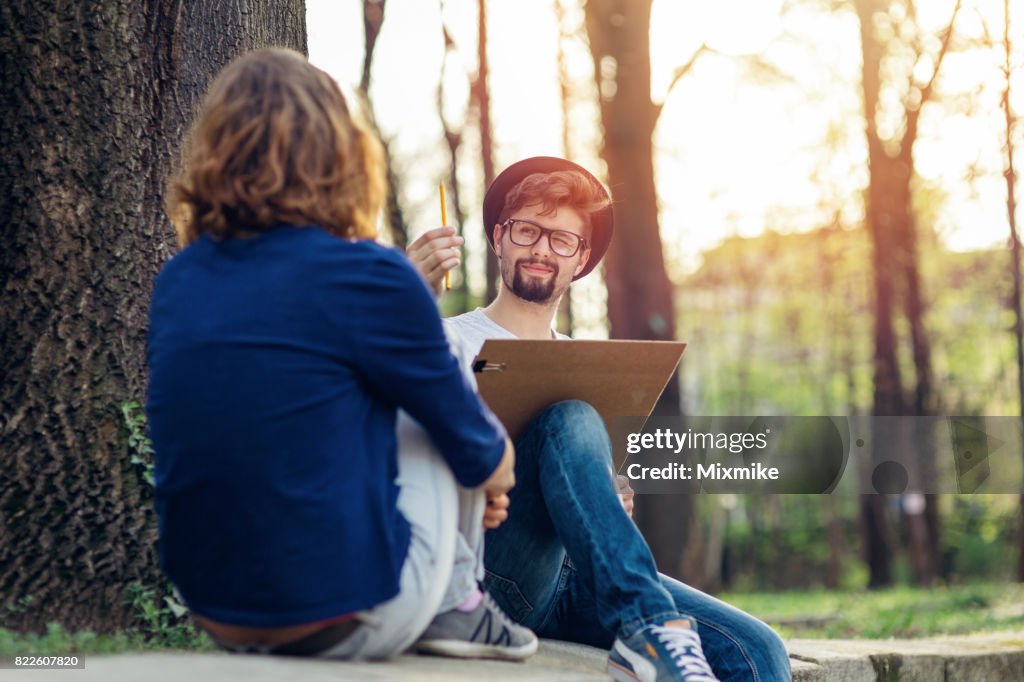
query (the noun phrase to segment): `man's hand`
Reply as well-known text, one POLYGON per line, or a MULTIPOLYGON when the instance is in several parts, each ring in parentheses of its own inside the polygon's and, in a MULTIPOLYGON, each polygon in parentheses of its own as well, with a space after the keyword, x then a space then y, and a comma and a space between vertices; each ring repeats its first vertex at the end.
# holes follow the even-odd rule
POLYGON ((446 226, 427 231, 411 243, 406 250, 406 254, 414 266, 421 274, 438 297, 441 293, 445 273, 458 267, 461 261, 461 248, 464 243, 464 238, 457 234, 454 227, 446 226))
POLYGON ((507 494, 492 496, 488 496, 483 519, 483 526, 488 529, 494 529, 501 525, 508 517, 508 510, 510 502, 509 498, 507 494))
POLYGON ((628 478, 622 475, 616 475, 616 486, 623 508, 629 517, 632 518, 634 506, 634 491, 629 485, 628 478))

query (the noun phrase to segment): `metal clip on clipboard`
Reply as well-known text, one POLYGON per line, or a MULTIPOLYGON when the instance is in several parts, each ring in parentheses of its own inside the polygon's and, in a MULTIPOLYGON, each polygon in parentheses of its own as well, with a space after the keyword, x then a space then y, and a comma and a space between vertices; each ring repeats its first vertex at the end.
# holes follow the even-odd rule
POLYGON ((503 372, 506 368, 506 363, 500 363, 490 362, 485 359, 474 361, 473 366, 473 372, 476 373, 497 371, 495 372, 503 372))

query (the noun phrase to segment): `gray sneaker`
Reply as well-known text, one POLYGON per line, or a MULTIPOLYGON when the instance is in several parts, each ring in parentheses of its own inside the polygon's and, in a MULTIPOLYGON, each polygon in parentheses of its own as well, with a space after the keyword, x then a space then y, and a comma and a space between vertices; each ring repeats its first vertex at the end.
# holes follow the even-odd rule
POLYGON ((473 611, 465 612, 454 610, 437 615, 415 646, 419 652, 461 658, 488 658, 506 660, 523 660, 537 651, 538 640, 532 631, 515 623, 505 614, 485 590, 480 604, 473 611))

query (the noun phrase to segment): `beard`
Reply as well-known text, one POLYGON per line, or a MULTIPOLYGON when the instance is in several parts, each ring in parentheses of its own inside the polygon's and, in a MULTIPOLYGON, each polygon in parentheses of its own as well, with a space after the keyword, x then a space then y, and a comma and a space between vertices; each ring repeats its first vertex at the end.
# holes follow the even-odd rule
POLYGON ((556 262, 532 258, 522 258, 514 262, 509 269, 502 264, 502 277, 507 287, 517 296, 525 301, 542 304, 546 304, 557 296, 561 296, 564 291, 555 291, 559 268, 556 262), (542 265, 550 268, 554 271, 544 279, 524 274, 519 265, 530 264, 530 263, 542 265))

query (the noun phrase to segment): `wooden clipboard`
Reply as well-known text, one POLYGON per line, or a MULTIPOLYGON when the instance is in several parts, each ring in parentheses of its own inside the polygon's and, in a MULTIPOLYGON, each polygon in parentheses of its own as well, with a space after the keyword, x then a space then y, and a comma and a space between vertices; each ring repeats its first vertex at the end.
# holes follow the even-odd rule
POLYGON ((612 418, 623 416, 649 416, 685 351, 686 343, 665 341, 595 340, 545 340, 489 339, 484 343, 473 365, 480 395, 506 428, 514 441, 531 420, 546 407, 563 400, 582 400, 592 405, 604 419, 608 432, 612 433, 612 418))

